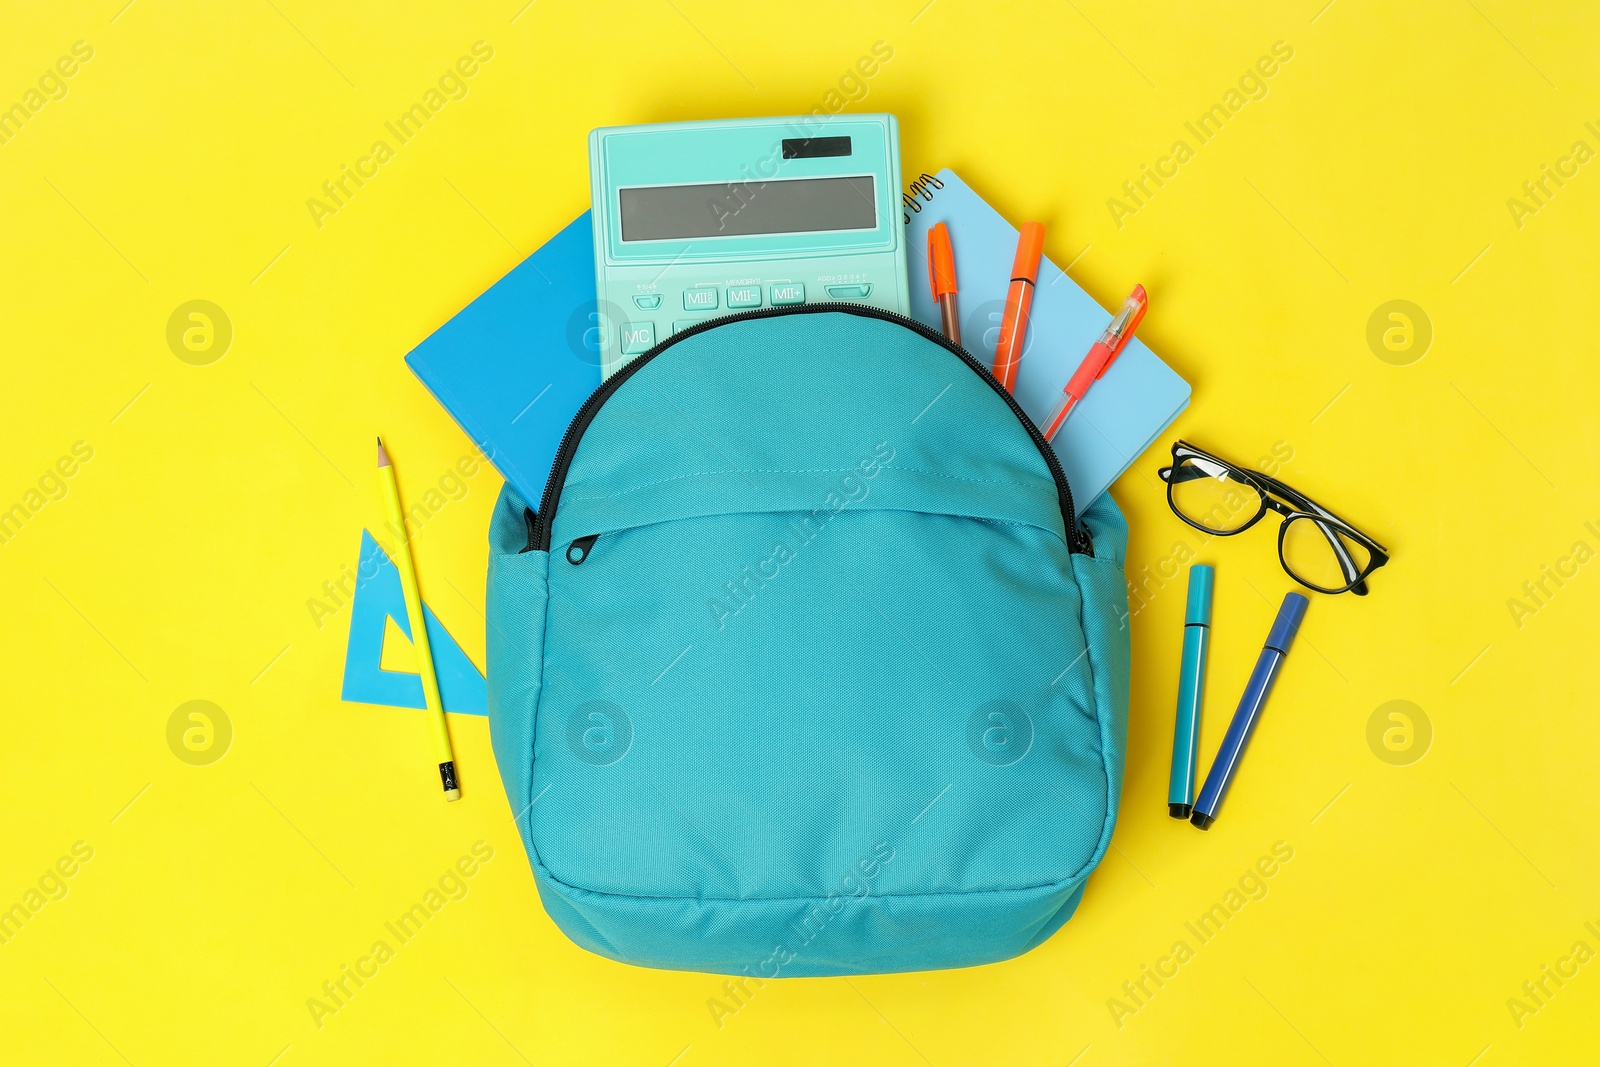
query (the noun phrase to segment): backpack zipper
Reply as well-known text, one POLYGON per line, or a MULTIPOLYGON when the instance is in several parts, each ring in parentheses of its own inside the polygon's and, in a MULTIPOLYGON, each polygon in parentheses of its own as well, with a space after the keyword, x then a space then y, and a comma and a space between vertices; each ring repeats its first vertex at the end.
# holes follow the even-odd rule
POLYGON ((1071 552, 1093 556, 1093 542, 1087 531, 1079 528, 1072 493, 1059 460, 1042 434, 1015 399, 981 362, 942 334, 909 317, 866 305, 843 302, 821 302, 790 307, 752 309, 708 320, 682 330, 630 361, 603 382, 585 401, 563 435, 538 510, 526 509, 525 516, 529 539, 523 551, 550 550, 552 518, 577 445, 601 406, 640 368, 679 341, 709 329, 736 321, 803 313, 842 312, 893 322, 905 327, 938 344, 961 359, 1002 397, 1027 431, 1047 465, 1056 484, 1071 552))

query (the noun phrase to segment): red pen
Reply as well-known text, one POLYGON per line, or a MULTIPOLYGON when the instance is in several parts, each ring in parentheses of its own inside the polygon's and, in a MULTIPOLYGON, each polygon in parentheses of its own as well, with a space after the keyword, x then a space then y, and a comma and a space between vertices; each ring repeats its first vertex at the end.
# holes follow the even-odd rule
POLYGON ((1036 222, 1025 222, 1021 228, 993 366, 993 376, 1010 392, 1014 390, 1018 367, 1024 351, 1030 308, 1041 258, 1045 226, 1036 222))
POLYGON ((1129 297, 1064 387, 1062 402, 1045 426, 1044 435, 1048 441, 1058 432, 1070 413, 1095 381, 1099 380, 1132 338, 1148 307, 1147 295, 1142 285, 1136 285, 1129 297))

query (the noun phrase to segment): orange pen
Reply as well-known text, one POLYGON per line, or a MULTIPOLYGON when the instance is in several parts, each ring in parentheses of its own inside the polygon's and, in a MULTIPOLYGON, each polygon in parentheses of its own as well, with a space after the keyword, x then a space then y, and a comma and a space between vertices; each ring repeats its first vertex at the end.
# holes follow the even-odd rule
POLYGON ((1022 225, 994 360, 993 375, 1009 392, 1014 390, 1018 367, 1024 351, 1030 308, 1041 258, 1045 228, 1042 223, 1027 222, 1022 225))
POLYGON ((939 305, 943 333, 954 344, 961 345, 960 329, 956 301, 958 289, 952 249, 947 225, 941 222, 930 228, 928 238, 929 276, 933 299, 939 305))

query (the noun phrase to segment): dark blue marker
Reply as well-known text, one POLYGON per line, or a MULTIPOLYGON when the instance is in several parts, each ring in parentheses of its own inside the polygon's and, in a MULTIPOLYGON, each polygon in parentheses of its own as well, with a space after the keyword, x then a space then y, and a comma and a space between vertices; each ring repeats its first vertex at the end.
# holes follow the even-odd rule
POLYGON ((1309 603, 1306 597, 1297 593, 1289 593, 1285 597, 1197 801, 1190 819, 1193 825, 1203 830, 1208 829, 1215 820, 1283 663, 1295 637, 1309 603))

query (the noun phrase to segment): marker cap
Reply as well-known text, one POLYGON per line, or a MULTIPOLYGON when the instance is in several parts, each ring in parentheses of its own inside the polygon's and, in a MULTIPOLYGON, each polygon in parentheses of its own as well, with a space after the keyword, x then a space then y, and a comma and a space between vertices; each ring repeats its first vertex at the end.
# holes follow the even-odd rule
POLYGON ((1019 232, 1019 240, 1011 275, 1012 280, 1025 279, 1031 283, 1036 283, 1045 237, 1045 225, 1037 222, 1023 222, 1019 232))
POLYGON ((1286 595, 1265 644, 1281 653, 1287 654, 1301 624, 1309 603, 1308 598, 1301 594, 1292 592, 1286 595))
POLYGON ((929 276, 933 298, 936 302, 941 296, 958 292, 952 248, 947 225, 941 222, 930 228, 928 240, 929 276))
POLYGON ((1197 564, 1189 568, 1188 586, 1185 625, 1196 624, 1209 626, 1211 621, 1214 578, 1214 569, 1211 565, 1197 564))

